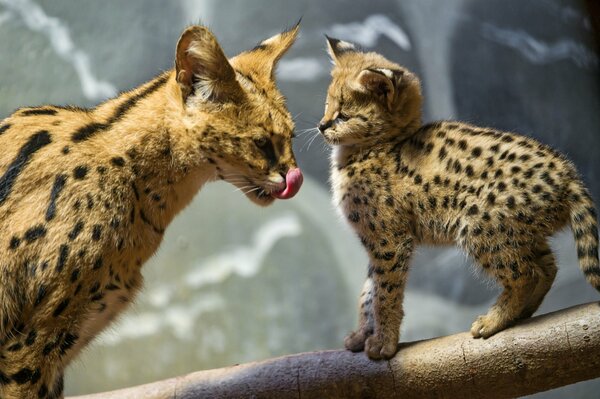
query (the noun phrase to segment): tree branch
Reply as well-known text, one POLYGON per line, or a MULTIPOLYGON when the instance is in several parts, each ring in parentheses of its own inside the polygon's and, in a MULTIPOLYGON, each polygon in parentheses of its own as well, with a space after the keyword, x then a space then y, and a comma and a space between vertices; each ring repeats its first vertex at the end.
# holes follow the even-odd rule
POLYGON ((214 370, 203 371, 127 389, 78 397, 76 399, 106 399, 139 397, 155 399, 182 398, 368 398, 508 398, 535 393, 589 379, 600 377, 600 303, 590 303, 529 319, 486 340, 472 338, 470 334, 464 333, 422 341, 402 344, 399 353, 390 361, 369 361, 363 353, 354 354, 347 351, 329 351, 304 353, 214 370))

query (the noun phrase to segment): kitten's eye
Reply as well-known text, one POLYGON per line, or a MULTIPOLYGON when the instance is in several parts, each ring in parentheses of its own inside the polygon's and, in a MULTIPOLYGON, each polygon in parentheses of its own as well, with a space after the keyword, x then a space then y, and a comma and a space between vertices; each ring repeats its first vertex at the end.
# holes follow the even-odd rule
POLYGON ((267 145, 268 143, 268 139, 265 137, 261 137, 254 140, 255 144, 258 148, 264 149, 267 145))
POLYGON ((339 114, 338 112, 338 116, 339 117, 335 118, 345 122, 346 121, 347 121, 351 118, 345 114, 340 112, 339 114))

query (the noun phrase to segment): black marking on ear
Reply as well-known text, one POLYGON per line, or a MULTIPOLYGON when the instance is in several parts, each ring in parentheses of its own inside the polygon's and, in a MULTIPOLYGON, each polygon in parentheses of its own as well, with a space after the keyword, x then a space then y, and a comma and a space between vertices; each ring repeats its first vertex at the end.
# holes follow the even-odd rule
POLYGON ((335 38, 329 37, 328 35, 324 35, 329 43, 335 54, 335 55, 339 55, 344 54, 350 52, 363 52, 361 51, 363 50, 353 43, 349 43, 353 46, 351 47, 340 47, 339 44, 344 41, 335 38))
POLYGON ((60 174, 56 176, 53 186, 51 190, 50 198, 50 202, 47 209, 45 218, 48 221, 52 220, 55 216, 56 212, 56 204, 58 197, 63 189, 67 179, 67 176, 63 174, 60 174))
POLYGON ((51 137, 48 131, 44 130, 41 130, 30 137, 27 142, 23 145, 15 158, 11 163, 2 177, 0 177, 0 205, 6 200, 10 193, 18 176, 20 174, 36 152, 45 146, 51 143, 51 137))
POLYGON ((265 44, 261 43, 259 43, 250 50, 252 51, 256 51, 265 50, 269 47, 265 44))
POLYGON ((57 114, 57 110, 48 108, 36 108, 32 109, 28 109, 23 111, 18 115, 21 116, 30 116, 43 115, 47 115, 52 116, 57 114))
POLYGON ((157 78, 148 86, 140 92, 130 97, 124 101, 118 106, 113 114, 106 123, 93 122, 78 129, 72 136, 72 141, 79 142, 87 140, 98 133, 109 129, 111 125, 117 122, 123 118, 131 108, 132 108, 141 100, 156 91, 166 83, 170 75, 166 73, 157 78))
POLYGON ((5 124, 1 126, 0 127, 0 135, 7 131, 12 125, 10 123, 6 123, 8 124, 5 124))

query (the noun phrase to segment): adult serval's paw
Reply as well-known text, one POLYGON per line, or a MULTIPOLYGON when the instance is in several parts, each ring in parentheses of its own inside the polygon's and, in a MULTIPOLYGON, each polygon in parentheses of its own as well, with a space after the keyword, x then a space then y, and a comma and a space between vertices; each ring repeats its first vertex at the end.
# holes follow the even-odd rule
POLYGON ((373 360, 390 359, 396 354, 398 347, 397 337, 387 337, 378 333, 377 335, 372 335, 368 337, 365 343, 365 351, 368 357, 373 360))

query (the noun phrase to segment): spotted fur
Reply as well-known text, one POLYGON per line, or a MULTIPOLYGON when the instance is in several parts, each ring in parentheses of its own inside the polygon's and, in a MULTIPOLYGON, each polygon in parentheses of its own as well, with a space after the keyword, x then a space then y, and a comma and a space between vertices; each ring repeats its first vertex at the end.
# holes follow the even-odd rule
POLYGON ((334 63, 324 116, 319 126, 326 141, 332 145, 331 178, 334 204, 359 236, 370 257, 368 276, 360 298, 359 328, 345 339, 346 348, 355 351, 365 350, 371 359, 390 358, 396 353, 403 310, 403 294, 413 249, 419 244, 457 244, 486 272, 501 284, 504 290, 487 314, 478 318, 472 325, 471 332, 474 337, 488 337, 535 312, 552 284, 556 273, 555 260, 547 238, 569 222, 575 237, 580 266, 588 281, 600 292, 600 277, 597 216, 594 204, 572 163, 555 150, 528 137, 463 123, 446 121, 423 125, 421 121, 422 98, 418 78, 408 70, 375 53, 363 53, 349 43, 329 38, 329 51, 334 63))
POLYGON ((91 109, 50 106, 20 109, 0 123, 0 280, 0 398, 62 398, 62 372, 76 354, 131 302, 142 283, 141 266, 158 248, 165 230, 175 215, 186 206, 205 182, 223 179, 239 187, 255 204, 268 205, 274 200, 270 193, 286 188, 283 176, 296 165, 291 144, 294 125, 273 79, 274 64, 292 44, 297 34, 298 26, 264 41, 260 49, 248 51, 228 60, 212 34, 205 27, 193 26, 184 31, 177 46, 175 68, 134 89, 91 109))

